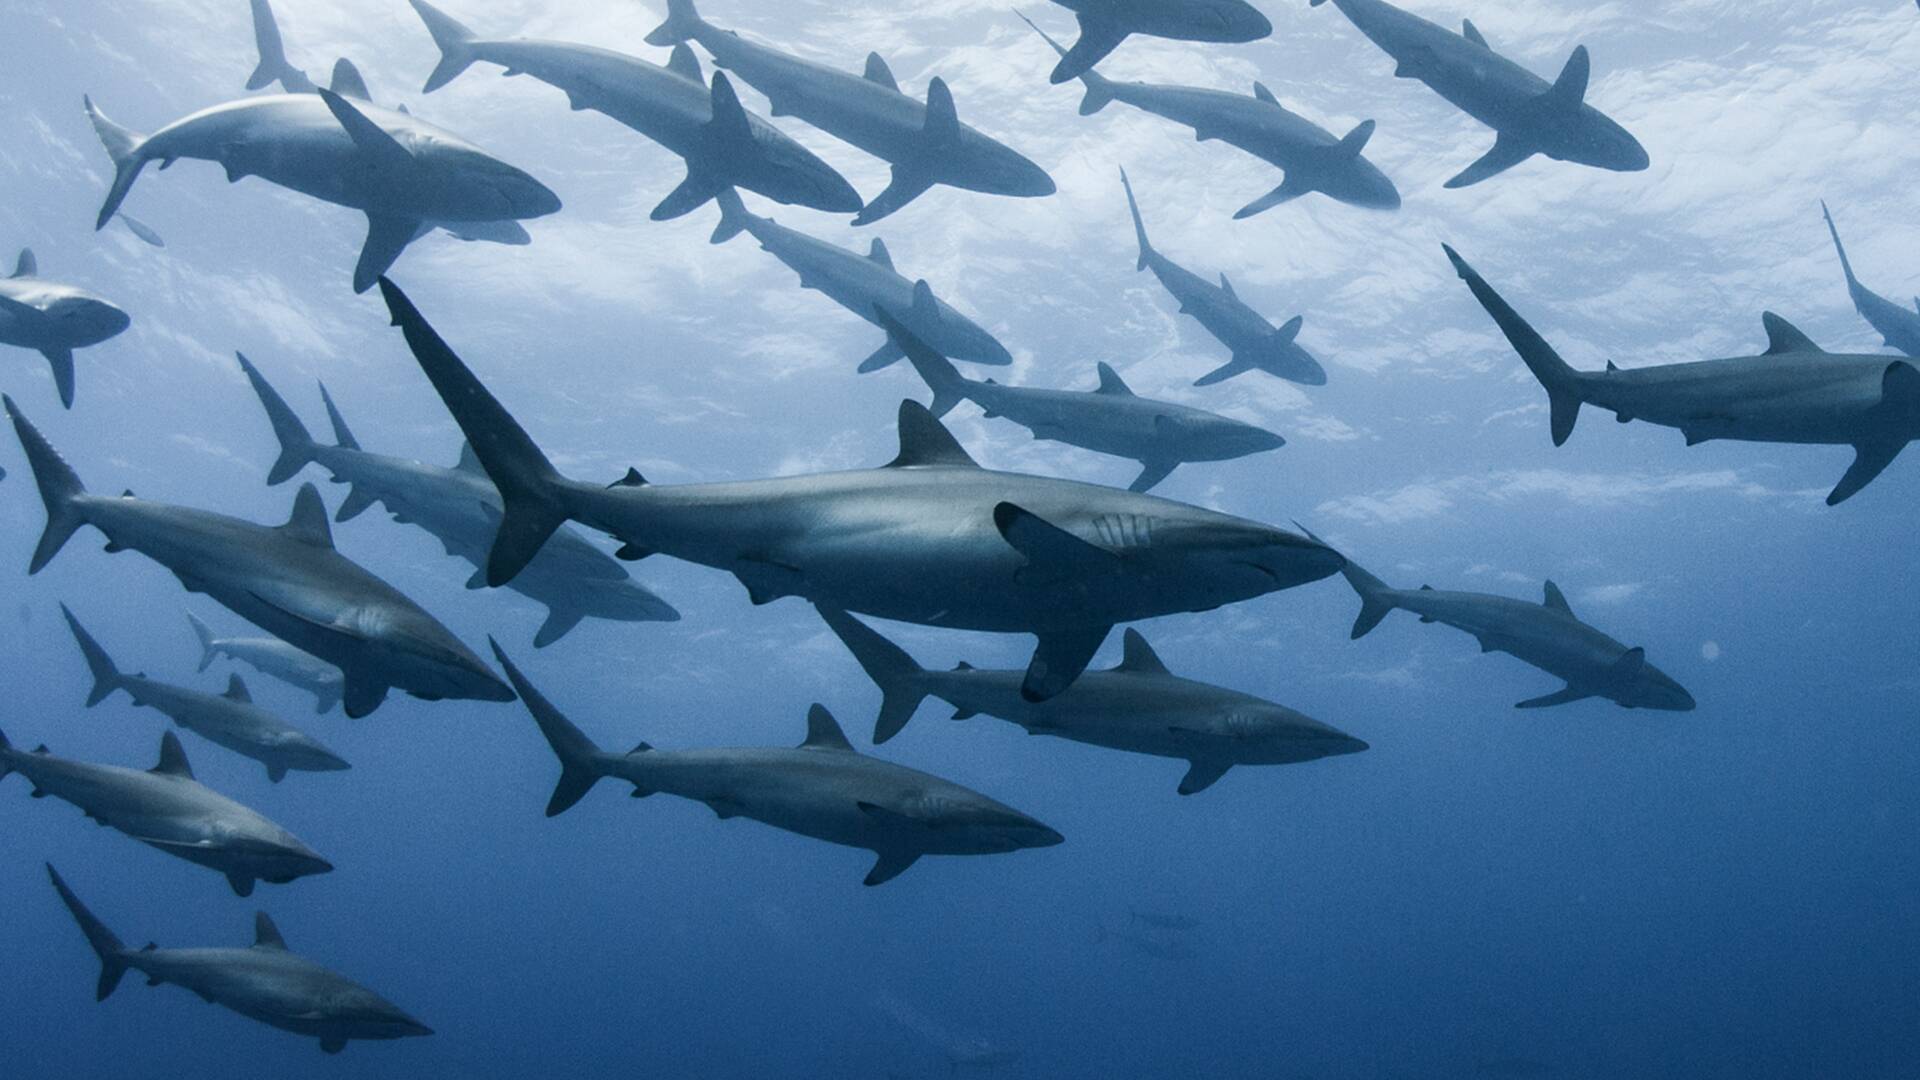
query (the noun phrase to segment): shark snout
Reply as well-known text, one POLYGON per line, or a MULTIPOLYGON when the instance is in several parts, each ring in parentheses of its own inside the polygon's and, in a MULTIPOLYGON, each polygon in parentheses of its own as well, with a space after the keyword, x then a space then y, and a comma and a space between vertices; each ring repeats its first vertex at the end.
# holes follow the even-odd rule
POLYGON ((75 346, 96 344, 118 335, 131 327, 131 318, 127 313, 107 302, 94 299, 74 298, 57 302, 48 313, 64 330, 63 336, 75 346))

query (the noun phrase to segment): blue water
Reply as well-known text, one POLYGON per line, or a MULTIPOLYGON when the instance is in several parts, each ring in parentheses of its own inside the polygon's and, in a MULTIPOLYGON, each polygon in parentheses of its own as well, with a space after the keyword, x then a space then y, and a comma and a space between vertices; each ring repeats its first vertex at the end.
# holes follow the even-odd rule
MULTIPOLYGON (((859 886, 872 858, 665 798, 633 803, 608 784, 560 819, 541 815, 558 768, 521 706, 393 699, 367 720, 310 716, 308 697, 249 671, 254 694, 346 755, 354 770, 267 784, 258 765, 187 736, 199 778, 288 824, 339 869, 237 900, 220 880, 0 781, 4 1073, 18 1077, 945 1076, 971 1053, 1005 1060, 959 1073, 1011 1077, 1905 1077, 1920 1074, 1920 950, 1913 528, 1920 464, 1904 459, 1840 509, 1820 503, 1851 457, 1844 448, 1707 443, 1589 409, 1567 447, 1550 446, 1544 396, 1440 257, 1450 241, 1582 369, 1759 351, 1761 310, 1779 310, 1830 350, 1878 351, 1880 339, 1852 312, 1816 201, 1830 201, 1861 276, 1891 298, 1920 293, 1915 11, 1904 3, 1603 6, 1555 1, 1409 4, 1446 25, 1469 13, 1497 48, 1550 78, 1577 41, 1595 54, 1591 99, 1647 145, 1654 167, 1622 176, 1537 160, 1475 189, 1440 190, 1492 137, 1408 80, 1331 8, 1266 2, 1273 38, 1233 48, 1132 39, 1100 68, 1113 77, 1246 89, 1253 78, 1334 132, 1377 118, 1369 153, 1406 196, 1396 215, 1309 198, 1239 223, 1230 212, 1277 182, 1272 168, 1124 105, 1077 117, 1078 88, 1045 86, 1053 54, 999 6, 715 3, 710 19, 849 70, 876 48, 912 94, 943 74, 965 118, 1046 166, 1060 193, 1019 201, 937 189, 873 228, 750 198, 754 211, 861 250, 871 235, 1015 351, 1004 381, 1087 388, 1106 359, 1141 393, 1220 410, 1286 435, 1280 452, 1180 470, 1155 493, 1278 524, 1297 517, 1387 581, 1535 596, 1552 577, 1578 613, 1675 675, 1701 703, 1692 714, 1629 713, 1603 700, 1516 714, 1555 680, 1404 613, 1349 643, 1356 598, 1338 578, 1219 611, 1141 625, 1174 672, 1276 699, 1370 742, 1368 753, 1300 766, 1238 769, 1197 797, 1173 793, 1184 764, 1038 738, 986 716, 955 724, 935 702, 880 755, 988 792, 1061 830, 1065 846, 987 858, 929 858, 881 889, 859 886), (351 1045, 343 1056, 136 979, 94 1005, 95 961, 39 869, 47 859, 129 944, 246 945, 254 908, 270 910, 292 947, 375 988, 438 1031, 432 1038, 351 1045), (1330 385, 1304 390, 1255 374, 1199 392, 1187 384, 1225 358, 1134 263, 1115 165, 1127 165, 1156 244, 1279 322, 1299 312, 1330 385), (1130 908, 1190 917, 1191 930, 1148 931, 1130 908), (1157 956, 1137 935, 1179 939, 1190 958, 1157 956)), ((363 218, 198 162, 145 174, 126 205, 169 246, 90 226, 111 172, 79 106, 82 92, 140 131, 239 94, 255 55, 240 1, 20 0, 0 6, 0 243, 35 248, 43 274, 106 294, 135 316, 129 333, 79 354, 79 403, 63 413, 38 356, 6 349, 0 380, 91 486, 278 522, 292 491, 263 484, 276 447, 231 352, 247 351, 317 431, 322 377, 367 449, 451 464, 460 436, 372 295, 347 290, 363 218)), ((927 393, 906 366, 854 376, 881 337, 744 239, 709 247, 713 208, 658 225, 645 214, 682 176, 672 155, 542 85, 482 66, 423 99, 436 50, 404 3, 280 1, 289 55, 315 76, 350 55, 382 102, 399 101, 539 176, 566 200, 524 249, 423 239, 392 273, 570 475, 611 480, 631 464, 659 484, 877 465, 894 455, 894 406, 927 393)), ((530 648, 542 611, 519 595, 463 590, 470 568, 377 511, 336 529, 340 549, 411 594, 474 646, 495 634, 555 702, 608 747, 794 744, 818 700, 865 746, 879 694, 803 602, 754 607, 731 577, 658 558, 634 570, 687 616, 680 624, 586 623, 548 650, 530 648)), ((229 634, 252 630, 138 555, 106 556, 88 530, 41 574, 0 592, 7 736, 85 760, 151 765, 162 719, 119 698, 83 711, 86 675, 55 605, 67 601, 125 668, 217 691, 227 666, 197 677, 187 609, 229 634)), ((664 60, 640 40, 660 15, 639 5, 519 1, 450 9, 484 33, 583 40, 664 60)), ((952 427, 986 465, 1125 485, 1138 466, 1043 442, 965 405, 952 427)), ((1031 639, 884 626, 926 666, 1024 666, 1031 639)), ((0 567, 24 568, 45 516, 14 441, 0 447, 0 567)), ((781 123, 871 196, 886 166, 795 122, 781 123)), ((1027 12, 1058 35, 1073 31, 1064 9, 1027 12)))

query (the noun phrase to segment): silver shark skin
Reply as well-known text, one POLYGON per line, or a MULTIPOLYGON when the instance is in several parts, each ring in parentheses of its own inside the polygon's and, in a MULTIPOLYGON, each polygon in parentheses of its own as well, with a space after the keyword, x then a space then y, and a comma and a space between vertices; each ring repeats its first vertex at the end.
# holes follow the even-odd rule
POLYGON ((262 763, 271 782, 279 783, 289 771, 339 771, 351 768, 347 762, 310 735, 286 723, 267 710, 255 705, 245 684, 237 674, 231 676, 225 694, 213 694, 119 671, 105 649, 86 631, 64 603, 60 608, 89 668, 93 683, 85 704, 90 709, 118 691, 125 691, 137 706, 152 707, 169 717, 175 724, 231 751, 262 763))
POLYGON ((816 703, 809 711, 807 737, 798 748, 757 747, 658 751, 644 742, 625 755, 604 753, 531 685, 496 643, 494 653, 561 763, 562 773, 546 811, 552 817, 575 805, 601 777, 610 777, 632 784, 635 798, 662 792, 707 804, 721 820, 743 816, 798 835, 874 852, 877 861, 863 882, 870 887, 892 879, 924 855, 986 855, 1057 845, 1064 837, 1039 821, 956 783, 857 753, 829 712, 816 703))
POLYGON ((1062 58, 1050 75, 1050 83, 1059 84, 1084 74, 1115 49, 1126 37, 1136 34, 1179 40, 1215 43, 1246 43, 1271 35, 1273 25, 1246 0, 1052 0, 1075 13, 1080 26, 1080 37, 1070 49, 1062 50, 1062 58))
MULTIPOLYGON (((974 363, 1000 366, 1011 365, 1011 353, 987 331, 936 297, 924 280, 916 284, 897 272, 884 242, 875 237, 866 257, 779 224, 771 218, 750 214, 736 193, 728 189, 716 198, 722 215, 710 241, 719 245, 744 231, 800 277, 801 288, 818 290, 846 309, 878 327, 878 308, 893 311, 914 334, 944 355, 974 363)), ((905 355, 890 338, 857 366, 860 373, 875 371, 897 362, 905 355)))
POLYGON ((313 695, 315 700, 314 712, 322 715, 340 703, 345 679, 339 668, 318 659, 277 638, 216 637, 210 626, 189 611, 187 615, 202 651, 197 670, 203 672, 221 655, 247 664, 262 672, 313 695))
POLYGON ((1416 590, 1394 589, 1349 559, 1342 572, 1363 602, 1350 636, 1360 639, 1396 608, 1412 612, 1424 623, 1439 622, 1467 632, 1478 640, 1482 652, 1502 651, 1567 682, 1563 690, 1517 703, 1517 709, 1548 707, 1600 696, 1625 707, 1687 712, 1697 707, 1694 698, 1676 681, 1646 661, 1644 647, 1629 648, 1576 617, 1556 584, 1547 580, 1542 604, 1490 594, 1421 588, 1416 590))
POLYGON ((1001 385, 991 380, 968 380, 937 352, 910 350, 908 360, 934 392, 929 411, 938 419, 961 400, 972 400, 990 418, 1003 418, 1029 428, 1036 439, 1048 439, 1141 462, 1143 469, 1128 490, 1147 492, 1183 463, 1230 460, 1283 447, 1286 440, 1261 428, 1200 409, 1136 396, 1110 364, 1098 363, 1099 388, 1088 392, 1001 385))
MULTIPOLYGON (((1418 79, 1456 107, 1497 132, 1496 144, 1481 158, 1445 183, 1446 188, 1461 188, 1489 179, 1537 155, 1617 172, 1643 171, 1650 165, 1646 150, 1619 124, 1584 102, 1592 64, 1585 45, 1577 46, 1557 80, 1551 84, 1494 52, 1469 20, 1460 35, 1380 0, 1331 0, 1357 28, 1396 61, 1395 77, 1418 79)), ((1310 0, 1315 7, 1328 0, 1310 0)))
POLYGON ((170 570, 190 592, 203 592, 243 618, 344 671, 344 711, 354 719, 372 713, 392 687, 425 699, 512 700, 511 691, 442 624, 390 585, 334 550, 324 505, 312 484, 302 486, 287 524, 276 528, 198 509, 141 500, 129 494, 111 498, 89 494, 71 468, 7 398, 0 398, 28 457, 48 513, 48 523, 30 564, 29 573, 38 573, 82 525, 92 525, 108 537, 108 551, 137 550, 170 570))
POLYGON ((1278 329, 1240 299, 1223 272, 1217 287, 1159 253, 1150 243, 1126 173, 1122 168, 1120 172, 1140 251, 1135 270, 1151 270, 1164 288, 1180 303, 1180 313, 1193 317, 1207 332, 1232 352, 1230 361, 1196 380, 1194 386, 1209 386, 1257 369, 1281 379, 1311 386, 1325 385, 1327 376, 1323 366, 1296 341, 1305 318, 1297 315, 1278 329))
MULTIPOLYGON (((315 441, 291 408, 244 355, 236 354, 276 433, 281 450, 267 477, 269 485, 283 483, 311 463, 328 470, 334 482, 351 486, 334 519, 345 522, 376 503, 383 503, 396 521, 417 526, 439 539, 447 552, 481 568, 502 514, 499 495, 469 450, 464 450, 459 465, 449 468, 363 451, 323 386, 321 392, 338 445, 327 446, 315 441)), ((550 613, 533 640, 536 648, 552 644, 587 616, 629 622, 679 620, 679 612, 630 578, 626 568, 571 529, 562 528, 507 587, 545 605, 550 613)), ((476 588, 484 583, 477 575, 468 584, 476 588)))
POLYGON ((1636 419, 1680 430, 1689 446, 1715 439, 1794 444, 1851 445, 1856 457, 1825 501, 1830 506, 1846 501, 1879 475, 1912 439, 1920 438, 1920 370, 1913 362, 1880 354, 1828 354, 1792 324, 1770 311, 1762 316, 1770 344, 1761 355, 1619 369, 1610 362, 1603 372, 1577 372, 1449 246, 1446 253, 1459 274, 1548 393, 1552 440, 1557 447, 1569 438, 1582 403, 1608 409, 1623 423, 1636 419))
MULTIPOLYGON (((1214 89, 1110 80, 1090 70, 1078 77, 1088 87, 1079 109, 1081 115, 1092 115, 1115 99, 1194 130, 1196 141, 1220 140, 1285 171, 1282 184, 1237 210, 1234 219, 1244 219, 1316 191, 1343 203, 1369 209, 1394 210, 1401 206, 1401 197, 1390 179, 1362 155, 1377 126, 1372 120, 1363 121, 1341 138, 1283 107, 1265 85, 1255 81, 1251 97, 1214 89)), ((1024 16, 1020 17, 1057 52, 1064 52, 1059 44, 1024 16)))
POLYGON ((1868 289, 1857 279, 1826 204, 1822 200, 1821 207, 1843 269, 1850 297, 1860 315, 1882 335, 1885 344, 1911 357, 1920 357, 1920 297, 1915 297, 1915 308, 1910 310, 1868 289))
POLYGON ((0 344, 38 350, 48 360, 62 405, 71 409, 75 392, 74 350, 104 342, 125 331, 131 324, 130 316, 112 303, 79 287, 47 281, 39 277, 36 257, 30 249, 21 249, 13 274, 0 280, 0 344))
POLYGON ((77 897, 50 864, 46 867, 56 890, 102 964, 95 999, 105 1001, 129 969, 145 975, 150 986, 172 983, 255 1021, 296 1034, 318 1038, 324 1053, 339 1053, 349 1040, 385 1040, 433 1034, 432 1030, 369 989, 289 950, 278 928, 264 911, 256 913, 254 945, 250 948, 127 948, 77 897))
POLYGON ((846 613, 821 608, 819 613, 882 692, 883 700, 873 736, 881 744, 900 732, 927 695, 939 697, 955 707, 955 720, 986 714, 1015 723, 1034 735, 1048 735, 1103 748, 1184 760, 1190 765, 1177 790, 1187 796, 1208 788, 1235 765, 1277 765, 1298 763, 1365 751, 1368 744, 1298 712, 1252 696, 1173 675, 1137 630, 1125 631, 1123 661, 1113 669, 1086 672, 1062 693, 1041 703, 1029 702, 1020 692, 1024 672, 976 669, 964 663, 948 672, 926 670, 895 644, 846 613))
POLYGON ((163 167, 183 158, 220 163, 230 183, 252 175, 323 201, 363 211, 368 217, 369 231, 354 271, 354 291, 364 292, 430 224, 502 222, 543 216, 560 210, 559 197, 534 178, 455 135, 412 116, 322 90, 312 93, 256 96, 206 108, 144 136, 111 121, 87 99, 86 109, 116 172, 95 226, 102 229, 113 217, 146 164, 158 160, 163 167))
MULTIPOLYGON (((620 538, 626 557, 660 553, 736 574, 756 603, 795 595, 825 606, 923 625, 1036 635, 1039 641, 1023 692, 1037 700, 1061 691, 1077 677, 1114 624, 1179 611, 1201 611, 1321 579, 1335 572, 1343 560, 1321 544, 1269 526, 1159 498, 1075 482, 983 470, 923 407, 907 401, 900 408, 901 451, 890 465, 877 469, 726 483, 653 486, 634 473, 610 488, 564 478, 395 286, 383 279, 383 293, 416 358, 463 429, 504 499, 505 514, 486 569, 489 583, 510 581, 555 527, 570 518, 620 538)), ((883 312, 891 335, 906 341, 911 336, 883 312)))
POLYGON ((424 86, 428 94, 451 81, 476 61, 500 65, 507 75, 526 74, 565 92, 573 110, 595 110, 660 144, 686 161, 687 177, 651 211, 652 220, 669 220, 696 209, 728 186, 746 187, 778 202, 832 212, 855 212, 863 205, 858 192, 830 165, 766 121, 743 109, 727 77, 716 72, 710 90, 691 51, 679 48, 665 68, 625 54, 587 45, 527 39, 487 40, 423 0, 409 0, 443 54, 424 86))
POLYGON ((657 47, 696 41, 713 54, 715 65, 732 72, 770 99, 773 116, 792 115, 892 165, 891 184, 859 211, 852 224, 865 225, 886 217, 938 183, 993 195, 1040 198, 1057 190, 1049 175, 1026 157, 958 120, 951 91, 938 75, 930 81, 925 105, 902 92, 880 54, 868 53, 864 75, 856 75, 796 57, 713 26, 701 17, 693 0, 668 0, 667 20, 645 39, 657 47))
POLYGON ((237 895, 250 896, 257 879, 280 885, 304 876, 330 872, 334 867, 289 832, 256 811, 198 783, 175 733, 168 731, 161 736, 159 763, 150 771, 57 758, 43 748, 30 753, 14 749, 0 733, 0 778, 17 771, 32 785, 35 798, 51 795, 80 808, 89 818, 159 850, 224 874, 237 895))

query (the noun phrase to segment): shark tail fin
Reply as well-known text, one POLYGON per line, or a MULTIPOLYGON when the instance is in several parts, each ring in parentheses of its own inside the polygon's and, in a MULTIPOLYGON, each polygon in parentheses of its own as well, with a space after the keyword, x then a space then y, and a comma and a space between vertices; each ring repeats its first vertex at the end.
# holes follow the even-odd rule
POLYGON ((273 12, 267 0, 251 0, 251 9, 259 62, 245 84, 247 90, 260 90, 278 81, 288 93, 312 92, 313 86, 305 74, 292 66, 286 57, 280 32, 273 12))
POLYGON ((720 219, 710 237, 710 243, 717 245, 726 242, 746 229, 750 217, 738 194, 732 187, 726 187, 716 194, 715 201, 721 212, 720 219))
POLYGON ((519 573, 570 514, 566 500, 568 484, 528 434, 466 366, 398 287, 384 276, 378 281, 395 325, 400 326, 412 352, 449 409, 502 498, 503 513, 486 567, 489 586, 502 586, 519 573))
POLYGON ((147 137, 111 120, 96 108, 89 97, 82 97, 86 112, 115 169, 115 175, 96 220, 96 230, 104 228, 114 216, 148 159, 142 152, 147 137))
POLYGON ((874 733, 874 743, 884 743, 901 731, 928 693, 923 681, 925 670, 903 650, 863 623, 843 611, 818 607, 821 617, 846 646, 866 673, 882 691, 882 703, 874 733))
MULTIPOLYGON (((935 418, 943 417, 968 396, 966 392, 968 380, 962 376, 947 357, 929 348, 904 350, 910 363, 933 392, 933 399, 928 409, 935 418)), ((899 317, 889 312, 890 316, 897 322, 899 317)), ((897 344, 890 336, 890 343, 897 344)))
POLYGON ((314 459, 315 442, 302 422, 285 401, 244 354, 236 353, 239 364, 266 412, 280 446, 280 454, 268 472, 267 484, 277 485, 291 478, 314 459))
POLYGON ((1079 115, 1091 115, 1098 112, 1115 99, 1114 85, 1112 81, 1090 69, 1079 77, 1086 87, 1086 91, 1078 108, 1079 115))
POLYGON ((96 989, 96 1000, 105 1000, 114 990, 129 967, 126 961, 126 948, 117 936, 89 910, 71 890, 49 862, 46 866, 50 878, 61 899, 72 915, 101 962, 102 968, 96 989))
POLYGON ((94 683, 85 702, 87 708, 95 706, 119 688, 121 675, 107 652, 79 622, 63 602, 60 609, 83 655, 94 683))
POLYGON ((1829 209, 1822 199, 1821 208, 1838 254, 1850 294, 1857 292, 1861 287, 1845 250, 1829 209))
POLYGON ((663 47, 678 44, 695 37, 704 24, 693 0, 668 0, 666 19, 645 37, 646 44, 663 47))
POLYGON ((423 93, 430 93, 445 85, 461 74, 477 58, 471 46, 476 37, 469 28, 424 0, 409 0, 414 9, 422 20, 442 54, 440 61, 430 74, 423 87, 423 93))
MULTIPOLYGON (((1351 640, 1363 637, 1381 622, 1397 606, 1392 599, 1393 588, 1349 558, 1345 560, 1341 571, 1362 601, 1362 606, 1350 634, 1351 640)), ((1304 526, 1295 521, 1296 526, 1308 538, 1331 548, 1326 542, 1304 526)))
POLYGON ((1136 270, 1146 270, 1152 250, 1138 206, 1123 166, 1120 173, 1139 247, 1139 256, 1137 261, 1136 270))
POLYGON ((1442 246, 1456 271, 1501 330, 1517 353, 1549 394, 1551 439, 1556 446, 1564 444, 1573 430, 1582 402, 1579 373, 1570 367, 1543 337, 1449 246, 1442 246))
POLYGON ((525 704, 561 764, 562 773, 546 809, 547 817, 555 816, 574 806, 603 775, 599 765, 601 750, 529 682, 495 641, 490 638, 489 642, 497 659, 521 700, 525 704))
POLYGON ((30 562, 29 573, 36 573, 47 564, 86 520, 78 504, 86 489, 75 472, 18 409, 10 397, 0 396, 0 402, 11 419, 28 460, 47 511, 48 521, 30 562))
POLYGON ((196 671, 205 672, 219 654, 211 628, 192 612, 188 612, 187 617, 194 631, 201 649, 201 655, 196 671))

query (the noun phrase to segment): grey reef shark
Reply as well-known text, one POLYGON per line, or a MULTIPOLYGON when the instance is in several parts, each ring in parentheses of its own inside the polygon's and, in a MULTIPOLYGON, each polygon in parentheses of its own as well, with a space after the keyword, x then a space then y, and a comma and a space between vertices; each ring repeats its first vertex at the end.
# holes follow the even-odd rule
POLYGON ((1273 33, 1270 21, 1246 0, 1052 0, 1075 14, 1081 35, 1070 49, 1061 49, 1061 59, 1049 76, 1051 84, 1064 83, 1089 71, 1128 37, 1136 34, 1176 40, 1210 43, 1244 43, 1262 39, 1273 33))
POLYGON ((1112 669, 1085 672, 1069 689, 1043 702, 1029 702, 1020 692, 1024 672, 980 669, 963 662, 952 671, 929 671, 876 631, 841 611, 820 609, 823 618, 883 693, 873 741, 883 743, 899 732, 928 695, 952 704, 956 721, 984 713, 1012 722, 1034 735, 1047 735, 1094 746, 1188 761, 1188 770, 1177 789, 1183 796, 1203 791, 1234 766, 1291 764, 1362 752, 1368 744, 1300 713, 1266 700, 1173 675, 1141 634, 1130 627, 1123 636, 1123 659, 1112 669))
MULTIPOLYGON (((1451 189, 1477 184, 1539 155, 1616 172, 1638 172, 1649 167, 1648 153, 1627 130, 1585 101, 1592 65, 1587 47, 1577 45, 1557 79, 1551 84, 1492 50, 1483 34, 1468 19, 1459 34, 1380 0, 1331 0, 1359 30, 1396 61, 1395 77, 1420 80, 1445 100, 1496 132, 1495 146, 1444 185, 1451 189)), ((1315 7, 1329 0, 1310 0, 1315 7)))
POLYGON ((1680 430, 1689 446, 1713 440, 1853 446, 1855 459, 1825 500, 1831 507, 1853 496, 1879 475, 1920 432, 1920 371, 1911 360, 1879 354, 1830 354, 1785 319, 1769 311, 1761 316, 1769 344, 1762 354, 1622 369, 1610 361, 1603 372, 1576 371, 1475 271, 1449 247, 1444 250, 1459 274, 1549 395, 1551 438, 1557 447, 1569 438, 1583 403, 1613 411, 1621 424, 1637 419, 1680 430))
POLYGON ((626 781, 637 799, 661 792, 704 803, 722 820, 743 816, 798 835, 874 852, 877 860, 863 883, 871 887, 893 879, 925 855, 988 855, 1060 844, 1062 835, 1033 818, 958 784, 857 752, 827 709, 815 703, 807 715, 807 736, 799 746, 661 750, 643 742, 625 755, 602 751, 526 680, 496 643, 495 654, 561 763, 562 773, 546 811, 552 817, 575 805, 602 777, 626 781))
POLYGON ((443 54, 424 86, 424 92, 437 91, 477 61, 498 65, 509 76, 525 74, 565 92, 572 110, 595 110, 663 146, 686 162, 686 178, 651 211, 652 220, 669 220, 696 209, 729 187, 745 187, 776 201, 831 212, 856 212, 864 203, 856 190, 830 165, 766 121, 744 109, 725 74, 716 73, 709 88, 690 49, 676 47, 666 67, 596 46, 545 40, 484 38, 424 0, 409 0, 443 54))
POLYGON ((1044 170, 1013 149, 959 121, 952 92, 938 75, 929 80, 925 104, 902 92, 885 60, 876 52, 868 53, 863 74, 857 75, 791 55, 714 26, 702 18, 692 0, 669 0, 666 20, 645 39, 650 45, 669 46, 695 40, 713 56, 716 66, 731 72, 769 98, 773 117, 790 115, 891 164, 891 183, 859 211, 852 224, 865 225, 886 217, 938 184, 1000 196, 1036 197, 1054 194, 1056 185, 1044 170))
POLYGON ((289 521, 275 528, 204 510, 140 499, 129 492, 116 497, 90 494, 76 473, 7 397, 3 405, 26 453, 49 518, 28 571, 37 574, 82 526, 91 525, 108 537, 107 552, 139 551, 171 571, 188 591, 205 593, 241 617, 343 671, 346 715, 357 718, 374 711, 393 687, 425 699, 513 700, 511 692, 453 633, 392 586, 336 551, 323 502, 311 483, 299 489, 289 521))
MULTIPOLYGON (((468 447, 463 447, 459 462, 452 468, 363 451, 323 384, 319 389, 336 439, 332 446, 318 442, 269 382, 243 354, 239 363, 259 398, 278 440, 281 452, 268 473, 269 485, 286 482, 308 464, 317 464, 350 490, 335 516, 337 523, 350 520, 374 505, 383 503, 398 522, 416 525, 440 541, 447 553, 466 560, 477 568, 467 587, 484 587, 484 559, 501 516, 501 499, 468 447)), ((624 566, 571 529, 559 529, 527 567, 508 587, 548 607, 548 616, 533 640, 538 649, 558 640, 587 617, 629 622, 678 621, 680 612, 632 579, 624 566)))
MULTIPOLYGON (((882 468, 725 483, 652 486, 634 469, 611 487, 565 478, 395 285, 382 281, 392 317, 500 492, 506 510, 487 564, 487 581, 496 585, 512 580, 559 525, 571 518, 620 539, 627 559, 662 554, 733 573, 757 604, 791 595, 834 608, 926 625, 1037 636, 1038 643, 1022 689, 1033 701, 1052 696, 1074 682, 1115 624, 1175 612, 1206 610, 1325 578, 1344 562, 1323 545, 1277 528, 1160 498, 1082 483, 982 469, 924 407, 909 401, 899 407, 899 455, 882 468)), ((904 347, 925 348, 884 311, 881 320, 904 347)))

